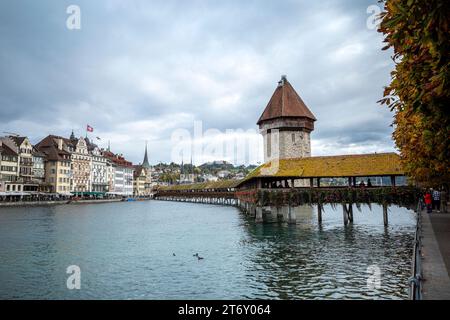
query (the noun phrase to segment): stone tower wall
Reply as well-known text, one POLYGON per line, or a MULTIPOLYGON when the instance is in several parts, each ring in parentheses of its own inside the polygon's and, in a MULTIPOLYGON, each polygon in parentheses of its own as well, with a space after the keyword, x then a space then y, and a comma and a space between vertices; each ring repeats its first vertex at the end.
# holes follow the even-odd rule
POLYGON ((281 159, 292 158, 311 157, 311 149, 310 132, 298 130, 288 130, 284 129, 282 130, 272 129, 269 134, 267 130, 261 130, 264 141, 264 163, 277 158, 281 159))

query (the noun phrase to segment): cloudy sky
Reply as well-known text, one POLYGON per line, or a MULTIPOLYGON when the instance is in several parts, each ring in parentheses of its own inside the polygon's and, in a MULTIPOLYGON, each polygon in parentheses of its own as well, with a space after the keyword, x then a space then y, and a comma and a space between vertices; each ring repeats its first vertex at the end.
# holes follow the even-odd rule
MULTIPOLYGON (((254 145, 257 130, 256 123, 283 73, 288 79, 318 119, 312 138, 312 154, 317 155, 394 151, 391 135, 392 114, 376 102, 382 97, 383 86, 389 83, 392 68, 391 53, 382 51, 382 36, 367 26, 368 6, 377 4, 377 0, 367 1, 263 1, 219 0, 187 1, 121 0, 87 1, 1 0, 0 5, 0 132, 14 132, 29 136, 34 143, 49 134, 69 136, 72 128, 78 136, 85 135, 86 123, 95 128, 91 138, 100 137, 98 144, 106 148, 109 139, 113 151, 124 154, 133 162, 141 162, 144 145, 148 141, 151 163, 174 160, 174 138, 181 132, 190 132, 198 149, 212 148, 207 144, 248 140, 250 145, 254 145), (72 3, 81 9, 81 29, 69 30, 66 25, 69 15, 66 10, 72 3), (194 122, 202 134, 193 135, 194 122)), ((206 152, 193 160, 197 163, 216 158, 232 159, 226 154, 206 152)), ((246 157, 246 162, 258 162, 261 152, 255 150, 256 156, 246 157)), ((191 155, 184 153, 185 163, 191 155)))

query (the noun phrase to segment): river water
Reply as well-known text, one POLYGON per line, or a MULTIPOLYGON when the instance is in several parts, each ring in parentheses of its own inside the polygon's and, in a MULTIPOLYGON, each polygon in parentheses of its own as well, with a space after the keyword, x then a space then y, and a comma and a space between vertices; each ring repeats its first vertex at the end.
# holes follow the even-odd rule
POLYGON ((257 224, 234 207, 158 201, 82 205, 65 205, 50 207, 22 208, 0 208, 0 299, 285 299, 407 299, 410 272, 415 220, 413 212, 400 208, 390 207, 388 228, 383 227, 382 209, 377 206, 362 208, 362 213, 354 209, 354 223, 344 228, 340 206, 335 212, 331 207, 325 207, 322 226, 318 226, 316 211, 306 209, 297 219, 297 225, 288 225, 283 223, 257 224), (75 265, 80 268, 81 289, 67 289, 67 266, 75 265), (198 261, 194 253, 205 258, 198 261), (380 271, 380 277, 376 277, 376 271, 380 271), (368 287, 368 278, 376 280, 370 282, 368 287))

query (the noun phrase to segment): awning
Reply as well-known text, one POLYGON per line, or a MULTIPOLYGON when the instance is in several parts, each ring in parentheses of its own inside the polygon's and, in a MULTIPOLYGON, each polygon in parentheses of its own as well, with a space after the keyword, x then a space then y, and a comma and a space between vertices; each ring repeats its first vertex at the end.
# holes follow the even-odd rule
POLYGON ((105 192, 72 192, 71 195, 80 196, 88 196, 92 195, 94 196, 105 195, 105 192))
POLYGON ((69 192, 64 192, 66 193, 57 193, 56 195, 70 196, 73 195, 69 192))
POLYGON ((30 193, 24 192, 0 192, 0 196, 22 196, 31 195, 30 193))

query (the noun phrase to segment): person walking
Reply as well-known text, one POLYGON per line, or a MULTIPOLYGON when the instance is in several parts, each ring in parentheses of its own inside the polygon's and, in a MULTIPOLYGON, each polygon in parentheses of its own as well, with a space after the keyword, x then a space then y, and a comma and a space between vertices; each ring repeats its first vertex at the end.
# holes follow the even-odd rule
POLYGON ((447 208, 448 196, 447 192, 443 186, 441 193, 440 194, 441 209, 443 213, 447 213, 447 208))
POLYGON ((430 192, 431 191, 427 191, 424 196, 424 201, 427 209, 427 213, 431 213, 432 211, 432 196, 430 192))
POLYGON ((436 189, 435 191, 434 189, 432 194, 433 200, 433 209, 436 209, 438 213, 439 211, 440 213, 440 208, 441 196, 440 191, 436 189))

